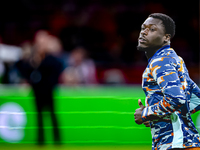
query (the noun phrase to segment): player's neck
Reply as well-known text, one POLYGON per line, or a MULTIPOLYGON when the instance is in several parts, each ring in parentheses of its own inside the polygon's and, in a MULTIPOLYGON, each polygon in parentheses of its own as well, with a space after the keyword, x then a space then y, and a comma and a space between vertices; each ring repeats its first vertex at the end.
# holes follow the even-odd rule
POLYGON ((168 43, 164 44, 164 45, 152 48, 149 48, 149 49, 145 51, 145 56, 146 54, 147 59, 149 59, 161 48, 167 45, 171 45, 168 43))

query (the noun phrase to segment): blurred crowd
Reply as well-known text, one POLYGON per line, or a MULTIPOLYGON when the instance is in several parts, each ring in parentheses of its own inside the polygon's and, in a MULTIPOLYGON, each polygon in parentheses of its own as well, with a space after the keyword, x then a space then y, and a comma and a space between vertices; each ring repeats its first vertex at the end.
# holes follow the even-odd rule
POLYGON ((141 77, 143 70, 147 65, 147 61, 144 54, 136 50, 137 40, 140 30, 140 26, 150 13, 159 12, 165 13, 173 18, 176 23, 176 33, 171 44, 178 54, 184 59, 192 77, 199 84, 199 6, 198 1, 190 3, 189 2, 173 3, 173 1, 165 1, 161 2, 156 0, 148 1, 142 0, 138 1, 122 0, 57 0, 46 0, 42 1, 36 0, 20 0, 12 1, 8 0, 1 2, 0 9, 0 38, 0 75, 1 83, 26 83, 16 66, 16 62, 23 59, 28 61, 37 68, 45 55, 49 54, 57 58, 62 64, 64 70, 59 78, 59 83, 68 84, 124 83, 136 84, 141 82, 141 77))
MULTIPOLYGON (((27 82, 36 83, 42 81, 42 76, 46 78, 52 74, 53 74, 59 69, 59 76, 58 83, 73 85, 78 84, 95 84, 96 82, 95 65, 93 60, 87 57, 87 52, 85 48, 81 46, 74 47, 74 48, 69 54, 63 51, 63 47, 59 38, 51 34, 46 30, 39 30, 35 33, 33 42, 27 41, 21 44, 21 47, 5 45, 6 44, 1 44, 0 51, 1 63, 0 68, 2 79, 2 83, 29 83, 27 82), (54 72, 50 72, 48 67, 53 67, 57 65, 54 72), (53 58, 46 60, 49 56, 53 57, 53 58), (58 60, 59 64, 54 64, 58 62, 58 60), (36 70, 39 73, 35 73, 36 70), (49 74, 43 73, 43 71, 49 74), (55 58, 57 61, 54 61, 55 58)), ((50 81, 48 79, 47 83, 50 81)))

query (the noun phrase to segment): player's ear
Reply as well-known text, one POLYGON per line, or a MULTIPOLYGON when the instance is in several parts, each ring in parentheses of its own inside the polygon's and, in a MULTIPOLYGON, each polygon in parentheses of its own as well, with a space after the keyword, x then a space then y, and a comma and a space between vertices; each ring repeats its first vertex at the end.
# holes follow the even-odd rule
POLYGON ((170 34, 165 34, 164 41, 166 43, 170 42, 171 36, 170 34))

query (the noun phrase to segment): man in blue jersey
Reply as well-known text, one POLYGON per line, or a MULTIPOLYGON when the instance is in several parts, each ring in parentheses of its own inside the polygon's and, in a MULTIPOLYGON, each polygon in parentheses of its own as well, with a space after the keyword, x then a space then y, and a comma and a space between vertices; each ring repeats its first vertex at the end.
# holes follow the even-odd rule
POLYGON ((141 31, 139 36, 137 50, 144 51, 148 60, 148 65, 143 74, 143 78, 142 87, 146 96, 144 107, 140 99, 138 102, 140 108, 136 110, 134 114, 135 122, 138 124, 144 124, 151 127, 152 141, 152 150, 200 150, 200 136, 191 118, 191 114, 200 110, 200 89, 190 78, 186 67, 182 58, 178 56, 174 50, 170 46, 170 40, 175 34, 175 23, 169 16, 159 13, 155 13, 150 15, 144 22, 141 27, 141 31))

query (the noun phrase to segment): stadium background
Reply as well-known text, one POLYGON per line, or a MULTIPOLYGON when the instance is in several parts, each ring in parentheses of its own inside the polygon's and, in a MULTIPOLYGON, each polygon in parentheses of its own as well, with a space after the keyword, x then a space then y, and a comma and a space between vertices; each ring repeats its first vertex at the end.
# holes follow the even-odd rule
MULTIPOLYGON (((0 9, 0 31, 1 43, 11 45, 20 46, 26 41, 32 41, 36 31, 40 29, 46 29, 59 38, 62 42, 64 52, 70 53, 74 47, 81 45, 85 47, 91 59, 94 60, 96 68, 97 84, 93 85, 78 85, 74 86, 64 85, 59 85, 55 92, 55 99, 56 114, 59 120, 60 130, 62 134, 63 145, 57 147, 52 145, 52 137, 51 124, 48 117, 48 112, 44 112, 45 120, 45 136, 47 143, 46 147, 36 147, 36 112, 31 88, 27 85, 13 84, 9 79, 6 72, 1 78, 0 95, 0 108, 6 104, 17 104, 22 107, 25 113, 17 114, 20 116, 26 116, 26 120, 22 120, 23 126, 14 123, 12 119, 13 115, 8 116, 13 127, 8 129, 9 135, 13 135, 18 132, 22 133, 22 138, 18 141, 7 140, 1 133, 0 140, 0 149, 58 149, 96 149, 114 150, 142 149, 150 149, 151 145, 151 140, 150 129, 143 126, 139 126, 135 124, 133 117, 134 110, 138 108, 137 101, 140 97, 144 103, 145 96, 140 86, 141 84, 141 76, 146 66, 147 62, 144 54, 136 50, 138 34, 142 23, 150 13, 159 12, 165 13, 172 17, 176 23, 176 34, 172 41, 172 46, 180 56, 184 59, 190 73, 191 77, 199 86, 199 2, 197 1, 191 3, 187 2, 176 3, 173 1, 147 1, 143 0, 139 1, 119 0, 55 0, 46 0, 42 1, 36 0, 8 0, 1 2, 0 9), (108 82, 105 78, 105 72, 109 70, 114 70, 122 73, 124 79, 118 83, 108 82)), ((199 112, 193 116, 195 124, 200 131, 198 120, 199 112)), ((2 124, 0 129, 4 131, 4 127, 2 124)), ((9 65, 5 63, 6 68, 9 69, 9 65)), ((1 110, 1 116, 3 115, 1 110)))

